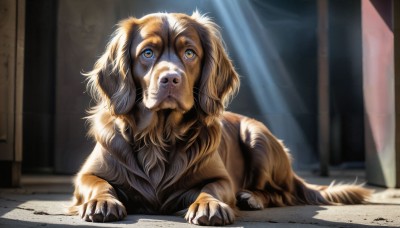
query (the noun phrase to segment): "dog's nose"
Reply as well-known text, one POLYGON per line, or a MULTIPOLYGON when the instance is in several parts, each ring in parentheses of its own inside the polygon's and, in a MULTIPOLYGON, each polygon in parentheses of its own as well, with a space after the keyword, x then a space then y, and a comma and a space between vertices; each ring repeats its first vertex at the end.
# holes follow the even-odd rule
POLYGON ((181 82, 181 76, 175 73, 167 73, 169 74, 165 74, 160 77, 159 80, 160 85, 166 86, 169 85, 178 86, 181 82))

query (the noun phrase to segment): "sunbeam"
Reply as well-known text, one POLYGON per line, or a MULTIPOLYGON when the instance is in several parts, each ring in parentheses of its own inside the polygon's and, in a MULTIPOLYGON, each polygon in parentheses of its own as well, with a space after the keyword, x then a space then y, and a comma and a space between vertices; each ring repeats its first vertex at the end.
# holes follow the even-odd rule
MULTIPOLYGON (((270 39, 269 32, 266 28, 265 24, 247 1, 242 2, 235 0, 225 4, 221 1, 212 1, 221 19, 221 26, 228 35, 235 53, 240 64, 240 68, 244 74, 241 76, 250 82, 251 91, 256 99, 255 101, 262 114, 263 121, 267 122, 270 128, 286 141, 289 147, 301 147, 302 151, 298 151, 300 148, 292 148, 294 157, 302 155, 312 150, 311 146, 307 139, 303 130, 299 124, 295 114, 302 114, 308 112, 307 106, 304 101, 300 93, 295 86, 285 63, 279 53, 274 42, 270 39), (273 75, 279 75, 279 82, 273 75)), ((292 14, 286 18, 293 18, 292 14)), ((294 19, 293 19, 294 23, 299 23, 294 19)))

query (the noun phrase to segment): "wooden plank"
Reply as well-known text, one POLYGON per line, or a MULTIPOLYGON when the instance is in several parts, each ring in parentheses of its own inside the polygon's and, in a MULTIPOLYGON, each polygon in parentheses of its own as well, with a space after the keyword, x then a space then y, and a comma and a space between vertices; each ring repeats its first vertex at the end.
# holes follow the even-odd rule
POLYGON ((329 36, 328 28, 329 30, 328 1, 326 0, 317 0, 318 28, 318 124, 319 134, 318 144, 320 168, 320 176, 329 176, 329 161, 330 151, 329 153, 330 145, 330 118, 329 79, 329 52, 328 48, 329 42, 328 34, 329 36))
POLYGON ((18 0, 17 13, 17 17, 16 52, 16 59, 15 82, 15 114, 14 118, 15 124, 15 128, 14 157, 14 161, 18 162, 22 162, 23 146, 23 99, 24 61, 25 34, 25 0, 18 0))
POLYGON ((14 105, 15 71, 16 28, 16 8, 17 4, 12 0, 7 0, 3 1, 0 1, 0 75, 0 160, 13 160, 14 156, 13 150, 14 144, 14 105))
POLYGON ((2 12, 0 20, 0 160, 1 170, 0 186, 11 187, 19 186, 21 174, 22 150, 22 131, 23 79, 24 73, 23 66, 24 58, 25 0, 20 0, 16 1, 10 0, 5 1, 0 1, 0 12, 2 12))

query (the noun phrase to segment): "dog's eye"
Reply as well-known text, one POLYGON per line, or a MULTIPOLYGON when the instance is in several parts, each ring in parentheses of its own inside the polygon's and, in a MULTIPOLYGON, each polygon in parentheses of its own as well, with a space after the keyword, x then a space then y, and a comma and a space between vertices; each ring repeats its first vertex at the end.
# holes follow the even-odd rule
POLYGON ((185 51, 185 56, 187 59, 191 59, 195 57, 196 54, 195 53, 192 49, 189 49, 185 51))
POLYGON ((152 58, 154 55, 153 51, 150 49, 146 49, 142 52, 142 56, 146 58, 152 58))

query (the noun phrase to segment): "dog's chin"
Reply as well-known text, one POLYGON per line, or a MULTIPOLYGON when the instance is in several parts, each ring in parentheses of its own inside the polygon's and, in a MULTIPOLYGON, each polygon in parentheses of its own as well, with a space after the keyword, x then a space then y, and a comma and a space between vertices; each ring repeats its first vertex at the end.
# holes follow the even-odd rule
POLYGON ((151 100, 151 99, 146 102, 144 102, 146 107, 152 111, 156 111, 155 112, 163 110, 173 110, 178 112, 185 113, 190 110, 193 106, 193 103, 189 102, 183 102, 173 97, 169 96, 168 96, 161 100, 151 100))

